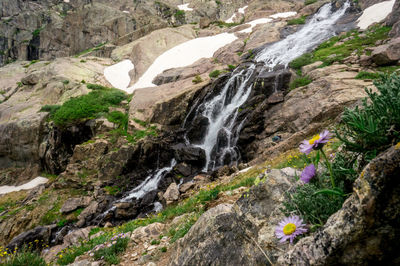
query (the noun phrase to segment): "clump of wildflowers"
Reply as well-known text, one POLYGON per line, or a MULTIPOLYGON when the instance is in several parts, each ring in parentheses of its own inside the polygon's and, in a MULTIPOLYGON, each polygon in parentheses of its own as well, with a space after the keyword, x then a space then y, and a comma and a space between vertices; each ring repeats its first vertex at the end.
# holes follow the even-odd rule
POLYGON ((316 175, 316 169, 314 165, 315 164, 311 164, 304 168, 304 169, 301 174, 300 180, 301 180, 305 183, 309 183, 312 178, 316 175))

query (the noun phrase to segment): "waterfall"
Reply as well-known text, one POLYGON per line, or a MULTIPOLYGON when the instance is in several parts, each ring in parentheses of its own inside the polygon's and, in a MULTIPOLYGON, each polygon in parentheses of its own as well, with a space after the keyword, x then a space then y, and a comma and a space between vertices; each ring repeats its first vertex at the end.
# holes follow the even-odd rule
MULTIPOLYGON (((203 171, 214 170, 216 167, 224 165, 227 161, 234 162, 238 160, 240 155, 236 147, 237 140, 244 121, 240 121, 239 126, 235 127, 239 109, 247 100, 250 94, 252 87, 252 76, 257 74, 255 62, 246 69, 235 70, 220 93, 214 97, 200 104, 194 111, 197 116, 201 116, 207 118, 208 122, 208 126, 203 140, 201 144, 192 143, 192 145, 204 149, 206 156, 206 162, 203 171)), ((334 27, 335 23, 346 11, 350 5, 347 1, 340 9, 334 12, 332 10, 332 4, 326 4, 297 32, 278 42, 265 48, 256 56, 255 61, 260 64, 268 71, 272 71, 278 65, 286 66, 294 59, 315 47, 323 41, 334 35, 334 27)))
MULTIPOLYGON (((203 117, 207 119, 208 125, 201 143, 192 143, 188 137, 184 137, 186 144, 204 149, 206 157, 206 162, 202 171, 206 172, 230 162, 237 162, 240 158, 240 154, 236 146, 240 132, 246 120, 237 121, 239 109, 248 99, 251 93, 254 78, 258 75, 260 65, 268 71, 272 71, 278 65, 286 66, 294 59, 315 47, 323 41, 334 35, 334 26, 336 22, 346 11, 350 5, 347 1, 338 11, 332 11, 332 4, 326 4, 297 32, 278 42, 267 47, 257 54, 255 61, 246 67, 239 67, 235 69, 219 93, 214 96, 211 91, 202 103, 197 99, 183 123, 183 127, 187 129, 191 122, 197 117, 203 117), (188 118, 194 115, 193 120, 188 118)), ((161 179, 173 169, 177 163, 174 158, 169 166, 159 169, 149 176, 139 185, 133 189, 124 197, 116 202, 129 202, 133 199, 140 199, 148 193, 157 189, 161 179)), ((154 211, 160 211, 160 203, 154 203, 154 211)), ((115 209, 115 206, 105 212, 102 216, 115 209)))

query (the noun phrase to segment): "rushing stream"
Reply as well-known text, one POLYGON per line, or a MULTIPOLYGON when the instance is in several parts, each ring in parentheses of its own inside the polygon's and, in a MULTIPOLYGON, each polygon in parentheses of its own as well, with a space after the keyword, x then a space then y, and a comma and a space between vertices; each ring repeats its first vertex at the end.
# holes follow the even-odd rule
MULTIPOLYGON (((233 73, 220 92, 220 93, 213 97, 205 97, 205 101, 199 104, 189 112, 189 116, 194 111, 194 117, 199 116, 207 118, 208 124, 205 134, 201 143, 192 143, 186 138, 187 144, 195 147, 199 147, 205 151, 206 161, 203 171, 207 172, 223 165, 227 156, 231 162, 239 161, 240 155, 236 147, 237 140, 244 121, 236 121, 238 116, 239 108, 247 101, 252 89, 252 82, 260 65, 267 71, 273 71, 276 66, 281 65, 286 66, 294 59, 315 47, 322 42, 335 34, 334 26, 338 19, 343 16, 350 4, 347 1, 340 9, 333 11, 332 4, 325 4, 300 30, 284 39, 264 48, 256 57, 255 62, 246 68, 237 68, 233 73), (223 145, 217 145, 222 135, 225 140, 223 145)), ((172 170, 176 163, 174 158, 169 166, 156 170, 153 174, 149 175, 143 182, 132 190, 123 198, 117 202, 128 202, 134 199, 140 199, 147 193, 158 189, 159 182, 166 174, 172 170)), ((191 124, 186 117, 184 124, 191 124)), ((160 209, 159 202, 154 208, 160 209)), ((107 213, 116 207, 114 207, 106 212, 107 213)))

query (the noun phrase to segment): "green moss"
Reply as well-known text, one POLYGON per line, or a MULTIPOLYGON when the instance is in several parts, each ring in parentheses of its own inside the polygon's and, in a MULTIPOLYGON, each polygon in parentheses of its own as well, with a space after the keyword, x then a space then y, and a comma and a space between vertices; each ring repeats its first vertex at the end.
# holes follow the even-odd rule
POLYGON ((299 77, 292 81, 289 86, 289 89, 292 90, 299 87, 305 86, 311 83, 313 81, 307 76, 301 76, 303 77, 299 77))
POLYGON ((211 72, 210 71, 209 76, 211 78, 217 78, 221 73, 221 71, 219 70, 215 70, 211 72))
POLYGON ((103 190, 105 190, 107 194, 111 195, 115 195, 119 193, 121 189, 119 187, 115 186, 107 186, 103 188, 105 189, 103 190))
POLYGON ((202 82, 203 81, 201 77, 199 76, 201 75, 196 75, 194 79, 191 81, 195 84, 197 84, 202 82))
POLYGON ((221 28, 225 27, 229 28, 239 25, 239 23, 227 23, 223 21, 215 21, 210 24, 212 24, 216 25, 221 28))
POLYGON ((307 16, 305 15, 302 16, 298 18, 289 20, 287 23, 287 25, 296 25, 305 24, 307 16))
POLYGON ((309 5, 317 2, 319 0, 305 0, 304 5, 309 5))
POLYGON ((360 37, 358 32, 354 30, 340 36, 335 36, 319 45, 313 52, 305 54, 294 60, 288 65, 295 69, 300 69, 302 66, 310 64, 317 61, 322 61, 323 63, 320 67, 328 66, 335 62, 340 62, 354 52, 358 55, 363 54, 365 48, 373 46, 379 40, 383 40, 388 38, 388 32, 390 31, 391 27, 377 25, 370 28, 360 37), (343 43, 338 44, 339 41, 343 43))
POLYGON ((97 89, 89 93, 89 94, 70 99, 61 106, 44 106, 41 110, 50 112, 50 118, 54 121, 56 125, 64 127, 69 125, 90 119, 96 118, 100 113, 107 113, 110 106, 114 106, 118 105, 121 101, 127 98, 127 96, 124 92, 114 89, 103 88, 101 89, 97 89))
POLYGON ((363 79, 361 80, 370 79, 377 79, 381 77, 381 74, 372 72, 360 71, 355 78, 358 79, 363 79))

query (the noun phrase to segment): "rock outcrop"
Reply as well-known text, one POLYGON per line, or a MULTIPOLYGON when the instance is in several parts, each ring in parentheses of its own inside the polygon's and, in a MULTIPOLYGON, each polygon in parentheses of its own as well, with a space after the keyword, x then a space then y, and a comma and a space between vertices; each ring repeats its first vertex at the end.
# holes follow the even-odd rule
POLYGON ((393 265, 398 263, 400 258, 398 251, 400 245, 398 241, 400 234, 399 226, 400 222, 399 208, 400 183, 398 177, 400 173, 400 145, 398 144, 376 158, 368 164, 354 184, 354 192, 344 203, 342 209, 330 217, 326 224, 317 232, 309 237, 303 238, 292 248, 278 259, 278 265, 328 265, 332 264, 349 265, 393 265))
POLYGON ((182 239, 178 241, 176 248, 170 260, 169 265, 265 265, 276 258, 283 246, 276 249, 278 242, 274 236, 274 228, 283 216, 279 209, 281 207, 280 203, 284 198, 284 194, 294 183, 293 171, 287 171, 273 170, 265 173, 265 182, 261 182, 258 186, 253 187, 238 200, 234 205, 222 204, 210 209, 200 217, 196 223, 182 239))

